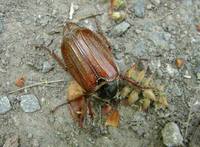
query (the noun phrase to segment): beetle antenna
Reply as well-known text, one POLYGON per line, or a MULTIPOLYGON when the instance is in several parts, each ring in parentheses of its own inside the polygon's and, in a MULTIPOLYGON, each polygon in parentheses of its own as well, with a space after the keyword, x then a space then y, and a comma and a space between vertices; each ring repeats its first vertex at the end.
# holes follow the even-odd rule
POLYGON ((119 76, 121 77, 119 78, 128 82, 134 86, 138 88, 143 90, 146 89, 153 89, 150 87, 142 86, 138 83, 140 82, 134 81, 136 80, 131 79, 128 77, 120 74, 119 76))

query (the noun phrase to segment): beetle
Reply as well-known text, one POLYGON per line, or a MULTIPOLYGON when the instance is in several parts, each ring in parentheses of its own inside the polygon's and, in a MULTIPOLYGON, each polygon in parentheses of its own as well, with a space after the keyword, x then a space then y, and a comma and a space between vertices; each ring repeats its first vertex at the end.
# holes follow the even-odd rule
POLYGON ((59 57, 47 47, 43 46, 38 46, 47 50, 50 54, 59 64, 65 71, 69 72, 78 84, 75 88, 82 88, 84 92, 80 95, 74 98, 68 98, 68 102, 70 111, 72 116, 79 122, 80 126, 82 126, 83 121, 86 111, 86 103, 90 112, 91 116, 93 115, 90 102, 86 102, 84 98, 96 92, 98 96, 103 99, 112 99, 116 95, 118 87, 118 82, 120 79, 125 80, 137 87, 140 87, 137 82, 127 77, 120 74, 118 67, 114 60, 111 47, 109 43, 102 33, 91 31, 90 29, 83 27, 71 22, 68 22, 64 27, 63 32, 63 36, 61 46, 61 51, 63 59, 59 57))

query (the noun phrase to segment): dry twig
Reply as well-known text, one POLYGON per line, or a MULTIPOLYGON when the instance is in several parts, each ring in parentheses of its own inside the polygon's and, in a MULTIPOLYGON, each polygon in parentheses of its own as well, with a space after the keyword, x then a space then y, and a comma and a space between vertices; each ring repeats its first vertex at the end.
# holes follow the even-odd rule
POLYGON ((66 82, 66 80, 56 80, 54 81, 44 81, 36 83, 31 85, 25 86, 23 87, 9 92, 8 94, 12 94, 19 91, 30 88, 43 85, 48 84, 57 83, 62 82, 66 82))

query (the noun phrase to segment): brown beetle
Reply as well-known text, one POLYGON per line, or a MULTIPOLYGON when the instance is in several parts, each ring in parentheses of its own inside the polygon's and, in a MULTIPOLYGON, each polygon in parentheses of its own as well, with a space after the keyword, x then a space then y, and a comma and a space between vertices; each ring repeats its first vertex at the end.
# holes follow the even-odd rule
POLYGON ((41 46, 39 48, 44 48, 49 51, 49 52, 57 61, 61 65, 65 71, 68 71, 84 91, 83 95, 73 99, 69 98, 68 99, 69 108, 72 115, 79 123, 81 127, 85 114, 87 110, 87 105, 88 103, 88 108, 91 115, 92 116, 91 104, 83 99, 92 93, 97 92, 99 97, 109 99, 116 95, 118 83, 117 81, 120 79, 126 80, 136 86, 139 87, 136 81, 130 79, 120 74, 117 66, 114 61, 110 46, 106 39, 101 33, 97 33, 83 27, 81 27, 74 23, 67 23, 64 28, 63 34, 63 38, 61 46, 61 50, 64 61, 64 63, 57 55, 51 51, 47 47, 41 46))

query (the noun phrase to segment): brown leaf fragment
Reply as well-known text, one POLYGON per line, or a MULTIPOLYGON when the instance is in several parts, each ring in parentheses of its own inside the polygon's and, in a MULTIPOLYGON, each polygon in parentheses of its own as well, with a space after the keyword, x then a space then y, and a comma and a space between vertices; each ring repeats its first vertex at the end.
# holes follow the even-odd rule
POLYGON ((105 125, 107 126, 118 127, 119 125, 120 116, 118 110, 113 110, 110 115, 108 115, 107 119, 106 117, 106 121, 105 125))
POLYGON ((196 29, 199 33, 200 31, 200 24, 197 24, 196 27, 196 29))
POLYGON ((68 101, 72 101, 72 100, 76 99, 76 98, 81 96, 84 95, 84 91, 85 92, 83 88, 75 81, 74 80, 70 82, 67 89, 67 97, 68 101))
POLYGON ((176 66, 178 69, 182 68, 185 63, 185 60, 181 58, 177 58, 175 62, 176 66))
POLYGON ((21 88, 24 87, 26 78, 23 76, 21 76, 17 78, 15 82, 15 84, 16 86, 21 88))

